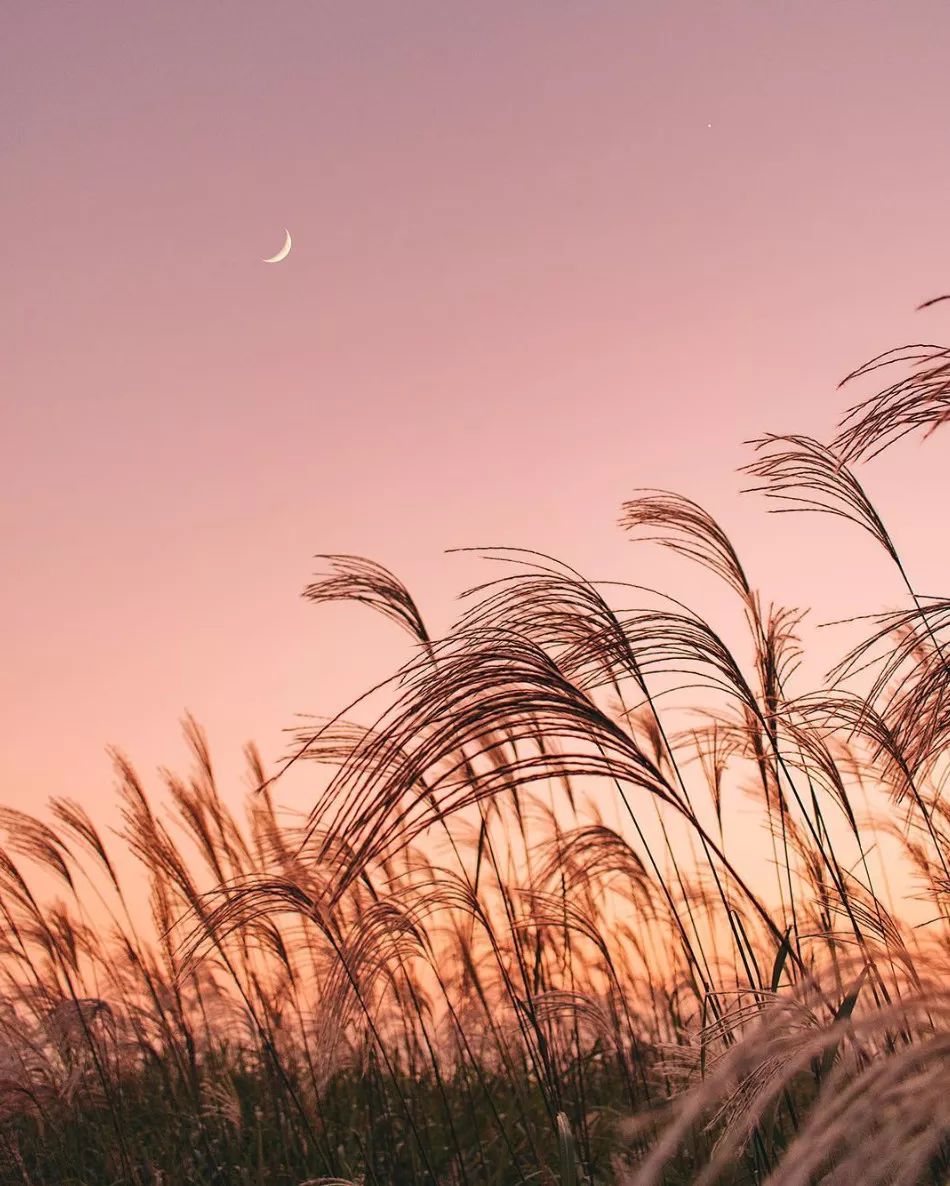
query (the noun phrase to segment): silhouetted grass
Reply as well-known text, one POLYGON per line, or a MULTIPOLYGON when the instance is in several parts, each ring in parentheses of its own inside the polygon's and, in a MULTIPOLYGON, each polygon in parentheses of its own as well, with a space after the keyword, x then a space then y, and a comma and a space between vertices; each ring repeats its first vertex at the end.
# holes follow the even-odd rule
POLYGON ((831 447, 804 436, 762 437, 747 472, 772 509, 834 515, 863 530, 897 568, 908 597, 904 608, 864 622, 866 641, 850 648, 820 689, 801 688, 802 613, 762 603, 725 531, 693 502, 665 491, 640 491, 623 507, 621 528, 713 573, 735 599, 743 629, 715 624, 684 601, 638 585, 593 583, 553 558, 529 551, 482 549, 492 576, 464 596, 461 617, 446 638, 431 637, 410 593, 383 567, 352 556, 331 556, 305 594, 311 601, 357 600, 406 633, 407 661, 392 678, 334 718, 292 731, 288 759, 271 774, 249 748, 253 791, 241 816, 221 796, 202 731, 186 721, 194 769, 151 795, 124 756, 115 754, 123 825, 106 838, 77 803, 55 799, 44 819, 4 810, 5 849, 0 854, 0 1157, 2 1180, 30 1184, 416 1183, 574 1186, 583 1183, 867 1183, 873 1186, 946 1182, 950 1173, 950 814, 946 800, 950 601, 921 595, 852 466, 917 428, 929 436, 950 407, 947 351, 930 345, 890 352, 854 373, 853 383, 897 367, 900 377, 848 412, 831 447), (312 811, 301 823, 274 808, 275 787, 291 766, 312 772, 312 811))

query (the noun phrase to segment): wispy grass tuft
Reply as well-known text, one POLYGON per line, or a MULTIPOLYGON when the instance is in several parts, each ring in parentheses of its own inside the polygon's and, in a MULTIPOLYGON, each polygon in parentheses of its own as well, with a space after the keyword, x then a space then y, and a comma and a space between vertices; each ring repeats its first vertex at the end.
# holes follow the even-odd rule
POLYGON ((855 467, 918 428, 928 437, 950 414, 950 351, 916 345, 881 355, 848 377, 854 383, 902 374, 848 411, 830 445, 799 435, 761 437, 746 471, 773 510, 830 514, 869 534, 900 570, 907 603, 882 615, 871 597, 854 611, 867 637, 845 649, 821 687, 803 685, 806 620, 800 609, 764 603, 725 529, 692 501, 664 491, 639 491, 622 507, 622 529, 718 576, 740 610, 731 623, 713 621, 685 597, 622 582, 598 583, 551 557, 527 550, 480 548, 491 574, 463 595, 459 619, 444 638, 431 634, 406 586, 378 563, 331 555, 303 595, 314 603, 355 600, 408 635, 405 664, 336 717, 297 721, 284 759, 270 771, 252 746, 244 810, 218 784, 207 741, 194 720, 184 722, 193 768, 147 788, 125 756, 114 753, 121 823, 107 835, 76 802, 54 799, 44 817, 0 811, 0 1181, 39 1184, 462 1186, 859 1183, 916 1186, 950 1179, 950 811, 945 798, 950 738, 950 598, 921 597, 855 467), (277 807, 289 768, 313 790, 298 816, 277 807))

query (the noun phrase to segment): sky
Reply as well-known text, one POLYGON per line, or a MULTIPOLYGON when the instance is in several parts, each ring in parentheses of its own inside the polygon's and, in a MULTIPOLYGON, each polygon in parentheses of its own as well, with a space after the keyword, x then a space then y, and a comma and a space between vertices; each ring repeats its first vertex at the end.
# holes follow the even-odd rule
MULTIPOLYGON (((55 793, 107 812, 114 793, 106 745, 120 745, 146 773, 184 761, 178 721, 187 709, 206 727, 232 793, 241 792, 240 749, 252 737, 273 760, 296 713, 331 713, 407 655, 401 637, 357 607, 311 607, 299 597, 320 552, 358 552, 390 566, 414 592, 435 634, 452 622, 455 593, 488 573, 448 547, 509 544, 553 552, 597 579, 666 580, 684 597, 706 595, 694 574, 626 541, 616 525, 619 504, 639 486, 672 488, 699 500, 724 522, 766 598, 814 606, 817 620, 899 603, 900 587, 881 555, 833 523, 768 517, 760 500, 738 497, 746 440, 768 430, 828 435, 848 400, 835 384, 852 367, 893 344, 948 340, 947 305, 916 314, 917 303, 950 289, 950 77, 945 66, 950 14, 945 2, 731 3, 428 2, 96 3, 9 4, 0 43, 3 263, 0 312, 0 536, 3 545, 0 800, 31 811, 55 793), (285 262, 267 266, 287 227, 295 244, 285 262)), ((865 471, 918 586, 938 592, 935 499, 946 497, 946 441, 938 434, 865 471)))

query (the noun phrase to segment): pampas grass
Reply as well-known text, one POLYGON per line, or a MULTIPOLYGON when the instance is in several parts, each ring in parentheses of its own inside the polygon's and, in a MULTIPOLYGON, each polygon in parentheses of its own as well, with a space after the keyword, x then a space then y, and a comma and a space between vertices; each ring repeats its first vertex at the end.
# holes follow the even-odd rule
POLYGON ((218 786, 205 735, 186 720, 193 770, 147 789, 123 754, 114 754, 122 823, 106 835, 78 803, 55 799, 41 819, 8 809, 0 814, 0 1162, 10 1183, 263 1184, 675 1184, 942 1183, 950 1177, 950 813, 946 801, 950 601, 921 597, 855 467, 914 430, 932 433, 947 415, 947 350, 929 345, 888 352, 855 372, 849 382, 891 381, 848 411, 830 446, 799 435, 757 440, 747 472, 768 509, 836 516, 867 533, 897 568, 908 595, 904 608, 865 621, 865 640, 846 651, 821 688, 800 687, 805 624, 799 610, 763 604, 725 530, 694 502, 664 491, 639 491, 622 507, 621 530, 711 572, 737 602, 741 632, 723 630, 684 599, 635 585, 594 583, 554 558, 525 550, 482 549, 487 579, 464 595, 456 627, 436 639, 397 576, 358 556, 328 556, 304 595, 311 601, 355 600, 405 633, 406 661, 392 677, 334 717, 289 730, 287 758, 271 771, 249 747, 251 791, 241 812, 218 786), (293 819, 275 806, 290 768, 313 786, 309 813, 293 819))

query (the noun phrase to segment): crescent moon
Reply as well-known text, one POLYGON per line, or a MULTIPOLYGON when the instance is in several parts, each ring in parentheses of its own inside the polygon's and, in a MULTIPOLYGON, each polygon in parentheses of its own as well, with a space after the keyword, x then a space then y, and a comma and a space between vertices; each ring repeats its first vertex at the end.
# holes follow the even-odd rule
POLYGON ((281 249, 274 255, 268 258, 262 260, 266 263, 278 263, 285 259, 290 252, 292 246, 292 242, 290 232, 285 227, 285 241, 281 249))

